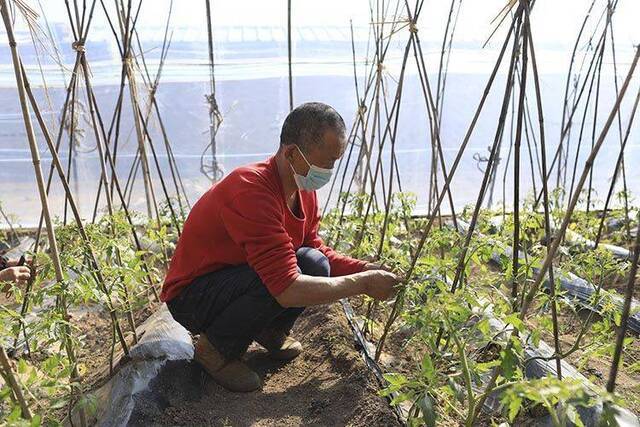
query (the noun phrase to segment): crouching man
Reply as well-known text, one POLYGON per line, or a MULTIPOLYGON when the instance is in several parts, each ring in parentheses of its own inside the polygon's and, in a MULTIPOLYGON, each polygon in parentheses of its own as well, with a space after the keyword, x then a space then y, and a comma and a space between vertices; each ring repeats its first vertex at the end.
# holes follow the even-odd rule
POLYGON ((330 106, 320 103, 306 103, 292 111, 283 124, 278 151, 265 161, 238 168, 208 190, 193 207, 186 221, 162 289, 161 299, 166 302, 174 318, 192 333, 200 335, 195 347, 195 358, 218 383, 231 391, 246 392, 261 388, 260 377, 240 360, 253 340, 263 346, 272 357, 284 360, 294 358, 303 350, 301 344, 289 335, 295 321, 307 306, 329 303, 361 293, 380 300, 391 298, 399 278, 376 265, 341 255, 325 245, 317 234, 320 218, 316 191, 329 181, 336 161, 342 157, 346 147, 345 124, 340 115, 330 106))

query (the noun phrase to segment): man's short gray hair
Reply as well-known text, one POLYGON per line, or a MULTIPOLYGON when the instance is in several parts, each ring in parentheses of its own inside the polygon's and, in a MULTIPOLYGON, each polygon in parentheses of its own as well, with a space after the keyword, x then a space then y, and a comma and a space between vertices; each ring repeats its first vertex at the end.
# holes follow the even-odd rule
POLYGON ((327 130, 331 130, 337 133, 338 137, 345 138, 346 128, 344 121, 338 112, 333 108, 326 104, 318 102, 309 102, 299 106, 289 113, 283 124, 280 136, 280 141, 281 145, 287 145, 296 144, 301 150, 306 151, 311 146, 315 144, 321 144, 323 135, 327 130))

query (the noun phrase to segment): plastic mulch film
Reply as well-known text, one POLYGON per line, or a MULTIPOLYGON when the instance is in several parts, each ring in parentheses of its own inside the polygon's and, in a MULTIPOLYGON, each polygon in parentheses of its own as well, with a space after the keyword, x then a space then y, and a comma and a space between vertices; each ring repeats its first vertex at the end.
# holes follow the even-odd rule
POLYGON ((96 426, 121 426, 137 424, 142 421, 142 414, 154 412, 167 405, 163 403, 167 391, 176 393, 179 388, 186 390, 198 388, 192 380, 199 375, 192 362, 194 351, 191 337, 187 331, 173 319, 166 305, 162 305, 158 311, 151 316, 138 328, 139 342, 131 348, 129 357, 125 360, 121 360, 121 367, 109 382, 96 391, 98 403, 96 426))

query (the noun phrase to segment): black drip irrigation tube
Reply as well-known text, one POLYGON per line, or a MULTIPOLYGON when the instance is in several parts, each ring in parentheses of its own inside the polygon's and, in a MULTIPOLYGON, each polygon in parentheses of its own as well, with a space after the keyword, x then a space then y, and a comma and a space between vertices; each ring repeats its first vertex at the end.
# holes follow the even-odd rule
MULTIPOLYGON (((344 312, 353 333, 356 346, 362 357, 367 367, 373 374, 382 388, 386 387, 388 383, 384 377, 382 369, 376 361, 370 350, 373 346, 362 334, 354 318, 355 315, 350 303, 347 299, 341 299, 340 301, 344 312)), ((399 394, 395 392, 388 394, 387 399, 390 405, 398 419, 403 425, 406 425, 409 414, 404 411, 399 405, 394 405, 390 402, 399 394)))
MULTIPOLYGON (((369 348, 375 348, 373 344, 364 337, 355 320, 355 315, 351 306, 347 299, 340 300, 346 317, 353 332, 356 345, 367 367, 371 371, 378 381, 381 387, 388 387, 388 382, 384 377, 384 373, 382 369, 376 361, 369 348)), ((401 423, 405 426, 409 417, 409 413, 398 405, 392 405, 393 399, 398 396, 398 392, 392 392, 386 397, 390 405, 401 423)), ((483 410, 486 413, 491 413, 496 411, 499 406, 499 402, 494 396, 490 396, 484 401, 483 410)))
MULTIPOLYGON (((533 345, 528 336, 523 339, 524 344, 524 353, 527 360, 524 366, 524 374, 526 378, 537 379, 549 376, 557 376, 555 361, 552 357, 553 349, 543 341, 539 341, 537 346, 533 345)), ((356 343, 366 365, 383 387, 388 385, 383 375, 382 369, 374 359, 369 349, 373 346, 362 334, 354 318, 355 314, 348 300, 342 299, 341 303, 348 321, 352 329, 356 343)), ((622 427, 640 427, 640 421, 637 416, 628 410, 617 406, 612 406, 613 414, 618 425, 622 427)), ((579 380, 594 395, 598 393, 597 388, 573 366, 561 359, 563 377, 579 380)), ((604 409, 600 402, 599 404, 591 407, 577 407, 578 412, 585 425, 597 425, 604 409)), ((491 330, 503 337, 506 341, 513 330, 491 314, 491 310, 486 310, 479 314, 477 320, 483 317, 488 319, 491 330)), ((501 407, 499 394, 495 393, 488 396, 483 405, 483 412, 489 414, 496 413, 501 407)), ((404 412, 400 406, 391 405, 402 424, 406 424, 409 414, 404 412)), ((534 426, 551 426, 551 419, 549 414, 536 419, 534 426)), ((398 393, 393 393, 388 396, 389 403, 398 393)))

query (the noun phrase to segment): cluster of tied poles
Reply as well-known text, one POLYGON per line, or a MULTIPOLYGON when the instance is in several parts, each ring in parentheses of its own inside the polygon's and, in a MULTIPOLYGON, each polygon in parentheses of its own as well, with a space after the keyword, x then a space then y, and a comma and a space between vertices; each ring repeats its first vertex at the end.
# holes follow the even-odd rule
MULTIPOLYGON (((130 344, 121 324, 121 314, 126 318, 133 343, 137 342, 136 329, 129 293, 122 277, 118 286, 125 297, 124 313, 119 313, 112 301, 112 287, 107 284, 101 272, 102 265, 91 243, 70 186, 75 149, 81 130, 78 123, 79 110, 82 105, 88 105, 89 124, 93 134, 101 174, 94 205, 92 222, 96 221, 99 207, 106 204, 111 233, 115 239, 114 214, 122 212, 128 224, 136 253, 144 253, 140 235, 129 207, 137 175, 141 169, 148 218, 160 226, 161 214, 152 171, 155 167, 155 181, 159 183, 171 225, 179 237, 181 222, 190 206, 160 111, 156 95, 164 63, 170 46, 169 26, 172 8, 169 9, 159 63, 155 77, 150 72, 136 28, 142 1, 114 0, 112 8, 102 0, 64 2, 72 35, 75 54, 70 80, 66 85, 66 94, 55 137, 43 117, 19 54, 13 27, 15 15, 20 13, 33 33, 42 31, 37 21, 38 15, 22 1, 0 0, 0 9, 11 52, 20 103, 41 203, 42 211, 36 235, 35 251, 40 250, 44 226, 48 240, 48 251, 58 284, 64 284, 65 277, 57 241, 48 200, 55 170, 65 193, 63 226, 69 222, 69 212, 80 236, 91 278, 101 293, 112 323, 113 340, 118 342, 124 354, 128 355, 130 344), (116 103, 110 121, 106 126, 93 86, 86 43, 95 12, 102 9, 114 37, 121 59, 120 85, 116 103), (124 106, 128 97, 138 147, 124 186, 117 172, 118 150, 124 106), (53 162, 45 179, 42 168, 34 125, 39 127, 53 162), (165 150, 170 173, 170 182, 165 179, 159 160, 159 149, 165 150), (157 149, 150 131, 152 119, 159 125, 162 143, 157 149), (65 166, 58 155, 66 135, 68 139, 68 161, 65 166), (137 79, 141 76, 146 93, 145 99, 140 95, 137 79), (81 103, 82 94, 86 96, 86 104, 81 103)), ((213 179, 220 178, 215 156, 215 136, 221 121, 215 98, 215 80, 213 76, 213 50, 210 5, 206 0, 210 44, 211 94, 206 96, 210 107, 213 165, 206 169, 213 171, 213 179)), ((30 419, 32 414, 3 346, 0 356, 3 372, 25 419, 30 419)), ((71 366, 72 403, 81 397, 76 353, 69 325, 64 324, 62 345, 71 366)), ((20 323, 13 347, 17 349, 21 334, 28 349, 29 338, 23 320, 28 311, 33 279, 25 290, 19 319, 20 323)), ((157 287, 150 272, 153 267, 143 255, 142 264, 149 292, 159 301, 157 287)), ((65 297, 63 293, 55 302, 63 319, 69 319, 65 297)), ((122 266, 121 254, 117 247, 107 262, 122 266)), ((166 247, 160 242, 162 257, 167 262, 166 247)), ((80 406, 80 421, 86 424, 86 416, 80 406)))
MULTIPOLYGON (((415 6, 401 0, 396 2, 371 1, 371 43, 375 46, 371 61, 367 60, 363 94, 360 90, 353 47, 355 87, 358 109, 349 137, 350 147, 340 164, 331 187, 331 195, 355 191, 366 196, 365 203, 357 206, 358 212, 347 212, 347 199, 337 198, 338 224, 349 214, 358 222, 354 245, 357 249, 362 242, 368 220, 375 211, 384 214, 376 258, 381 258, 388 228, 394 189, 402 191, 396 153, 401 102, 406 68, 413 55, 426 108, 431 152, 431 170, 429 174, 428 215, 422 230, 411 230, 420 235, 418 246, 410 249, 412 259, 404 276, 404 284, 391 309, 376 348, 375 359, 379 359, 391 327, 401 314, 405 289, 413 278, 414 271, 435 223, 442 227, 441 207, 446 197, 453 222, 457 229, 451 183, 463 157, 499 70, 505 60, 508 65, 498 124, 486 163, 483 177, 450 288, 452 293, 466 284, 465 267, 468 262, 468 253, 482 207, 488 195, 491 203, 499 162, 500 148, 504 138, 510 137, 509 161, 503 172, 513 178, 513 243, 511 289, 512 308, 521 321, 525 319, 545 279, 555 285, 553 262, 583 191, 587 192, 587 212, 590 208, 594 163, 613 124, 616 120, 620 137, 620 146, 595 245, 600 241, 607 212, 620 174, 623 178, 623 190, 627 232, 629 237, 629 204, 624 165, 624 153, 640 96, 640 89, 636 96, 627 127, 623 130, 620 107, 634 74, 640 55, 640 45, 636 48, 626 76, 621 85, 618 81, 612 18, 618 1, 608 0, 587 45, 593 47, 592 40, 597 39, 594 49, 585 51, 582 63, 576 72, 578 46, 585 44, 584 31, 596 0, 591 4, 576 40, 567 77, 561 131, 558 146, 552 160, 548 162, 542 97, 530 16, 535 0, 510 0, 496 18, 496 31, 504 22, 508 27, 498 57, 453 163, 445 165, 440 132, 449 57, 461 0, 452 0, 442 43, 435 94, 427 72, 417 25, 424 1, 416 0, 415 6), (530 283, 522 287, 520 207, 521 155, 523 139, 527 144, 537 207, 542 204, 547 250, 541 268, 530 283), (575 115, 581 107, 583 111, 571 174, 571 183, 561 223, 554 227, 550 218, 549 182, 556 176, 556 187, 567 183, 572 125, 577 121, 575 115), (597 131, 601 73, 608 45, 614 66, 615 101, 601 129, 597 131), (405 28, 409 29, 398 77, 390 77, 385 68, 392 37, 405 28), (595 104, 588 155, 581 172, 578 166, 580 149, 585 139, 584 130, 595 92, 595 104), (537 125, 533 124, 527 94, 532 85, 537 125), (395 81, 395 95, 389 100, 389 78, 395 81), (511 104, 511 133, 505 130, 511 104)), ((635 239, 619 329, 606 390, 613 393, 627 328, 640 250, 640 234, 635 239)), ((553 284, 550 295, 557 377, 562 378, 561 361, 564 356, 558 336, 557 303, 553 284)), ((472 419, 476 418, 501 373, 499 366, 493 372, 483 392, 469 409, 472 419)), ((329 238, 337 244, 342 236, 340 229, 329 238)), ((376 303, 370 302, 366 316, 370 320, 376 303)), ((437 344, 446 332, 442 328, 438 334, 437 344)), ((406 227, 409 232, 409 219, 405 218, 406 227)), ((327 212, 331 198, 324 207, 327 212)))

